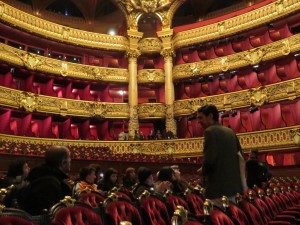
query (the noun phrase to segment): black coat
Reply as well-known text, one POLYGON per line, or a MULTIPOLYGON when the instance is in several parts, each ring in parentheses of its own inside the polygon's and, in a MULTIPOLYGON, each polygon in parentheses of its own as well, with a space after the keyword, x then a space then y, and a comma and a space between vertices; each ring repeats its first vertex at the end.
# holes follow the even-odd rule
POLYGON ((49 209, 53 205, 58 202, 62 199, 67 195, 71 195, 71 190, 69 186, 64 182, 68 177, 67 175, 58 169, 44 165, 33 169, 28 175, 27 179, 30 183, 30 187, 28 191, 27 196, 20 204, 25 210, 33 215, 37 215, 41 214, 43 209, 49 209))

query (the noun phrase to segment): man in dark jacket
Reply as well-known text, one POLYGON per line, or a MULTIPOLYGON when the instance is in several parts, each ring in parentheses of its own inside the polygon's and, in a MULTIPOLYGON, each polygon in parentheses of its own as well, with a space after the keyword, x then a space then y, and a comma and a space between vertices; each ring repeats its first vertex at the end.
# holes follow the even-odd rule
POLYGON ((68 178, 67 174, 70 170, 70 162, 71 164, 70 152, 68 148, 61 146, 54 146, 46 151, 45 156, 45 164, 42 165, 31 170, 27 178, 30 184, 29 190, 26 192, 27 196, 23 196, 24 199, 20 201, 21 207, 28 212, 33 215, 38 215, 42 213, 43 209, 49 209, 53 205, 58 202, 62 199, 67 195, 71 195, 71 188, 67 182, 68 178))
POLYGON ((202 168, 198 171, 204 176, 206 191, 206 198, 212 199, 216 205, 224 195, 228 196, 232 201, 237 192, 242 193, 242 187, 238 155, 238 152, 241 148, 238 138, 232 130, 219 124, 218 119, 219 115, 216 106, 212 105, 206 105, 198 109, 197 114, 197 118, 199 122, 205 130, 204 135, 203 158, 202 168))

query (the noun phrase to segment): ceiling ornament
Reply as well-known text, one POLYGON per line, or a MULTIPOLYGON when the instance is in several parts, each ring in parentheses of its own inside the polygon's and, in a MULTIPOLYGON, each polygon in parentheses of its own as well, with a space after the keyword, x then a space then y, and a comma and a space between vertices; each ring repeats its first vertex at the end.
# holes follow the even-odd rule
POLYGON ((126 10, 130 13, 135 10, 140 11, 144 13, 153 13, 164 9, 170 6, 175 0, 119 0, 116 2, 120 2, 126 6, 126 10))

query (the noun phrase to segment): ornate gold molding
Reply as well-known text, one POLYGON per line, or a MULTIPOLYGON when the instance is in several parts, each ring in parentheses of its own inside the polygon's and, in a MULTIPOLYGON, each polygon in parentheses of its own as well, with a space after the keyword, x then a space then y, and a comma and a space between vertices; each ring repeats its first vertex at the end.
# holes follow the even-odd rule
POLYGON ((73 63, 54 59, 30 53, 26 52, 10 46, 0 43, 0 60, 4 61, 12 65, 23 66, 30 70, 34 70, 62 76, 64 77, 68 76, 68 77, 84 79, 85 80, 98 80, 118 82, 128 82, 128 69, 111 68, 99 67, 73 63))
POLYGON ((267 103, 277 102, 285 100, 292 100, 300 97, 300 78, 294 79, 269 85, 262 87, 254 88, 247 90, 240 91, 224 94, 182 100, 175 101, 174 106, 174 115, 176 116, 189 115, 195 113, 198 108, 206 104, 213 104, 217 106, 219 110, 228 110, 246 107, 253 105, 259 106, 263 105, 267 103), (291 90, 293 90, 293 95, 291 95, 291 90))
POLYGON ((274 42, 270 44, 246 51, 210 60, 206 60, 198 62, 190 63, 183 64, 174 66, 173 70, 173 74, 174 80, 187 78, 204 75, 217 73, 224 72, 247 66, 255 65, 260 63, 266 61, 281 57, 286 56, 286 54, 295 53, 300 51, 300 35, 298 34, 285 39, 278 41, 274 42))
MULTIPOLYGON (((129 118, 129 108, 128 104, 120 103, 97 102, 76 100, 72 99, 58 98, 41 95, 34 95, 34 94, 4 87, 0 87, 0 105, 15 108, 23 108, 28 111, 34 111, 57 114, 88 117, 99 116, 107 118, 129 118)), ((225 94, 174 101, 174 116, 178 117, 179 116, 192 114, 201 106, 208 103, 216 105, 220 110, 228 110, 246 107, 253 105, 260 106, 267 103, 277 102, 285 100, 292 100, 300 97, 300 78, 299 78, 261 87, 235 92, 225 94)), ((156 117, 164 118, 165 116, 160 104, 156 103, 138 105, 139 115, 143 118, 153 118, 151 112, 155 109, 155 113, 159 112, 159 114, 154 116, 156 117)))
POLYGON ((138 83, 164 83, 165 79, 164 71, 160 69, 143 69, 138 71, 138 83))
POLYGON ((128 45, 128 41, 125 37, 119 36, 111 36, 111 35, 95 33, 71 28, 56 24, 21 11, 1 1, 0 12, 0 20, 13 25, 27 31, 27 32, 36 34, 52 39, 70 44, 93 48, 102 49, 106 50, 107 49, 119 51, 126 51, 128 45))
POLYGON ((268 4, 255 10, 250 11, 241 15, 237 16, 231 18, 218 23, 211 24, 197 28, 179 32, 175 35, 173 43, 175 49, 183 47, 201 43, 212 40, 221 38, 248 30, 252 28, 260 26, 272 21, 289 15, 296 12, 300 10, 300 2, 292 0, 278 0, 278 1, 268 4))
POLYGON ((157 52, 159 53, 162 49, 162 45, 161 41, 157 38, 143 38, 139 43, 138 49, 143 53, 153 53, 157 52))
POLYGON ((32 93, 11 89, 3 87, 0 87, 0 105, 9 107, 14 108, 23 108, 27 111, 31 112, 33 111, 56 114, 64 115, 90 117, 97 117, 97 116, 105 118, 129 118, 129 108, 128 104, 120 103, 95 102, 91 101, 85 101, 70 99, 62 98, 58 98, 41 95, 37 95, 32 93))
POLYGON ((138 115, 140 119, 151 118, 165 118, 165 105, 161 103, 145 103, 143 104, 139 104, 138 107, 138 115))
MULTIPOLYGON (((50 146, 57 145, 68 146, 71 150, 72 155, 75 157, 78 155, 83 154, 85 158, 94 159, 103 158, 100 148, 108 148, 115 157, 121 156, 120 157, 124 158, 124 154, 140 154, 161 156, 180 157, 197 157, 202 155, 203 143, 203 137, 198 138, 165 140, 145 141, 94 141, 76 140, 54 139, 39 138, 8 135, 0 134, 1 149, 0 153, 9 154, 20 154, 17 150, 22 151, 22 154, 37 156, 43 155, 45 150, 50 146), (34 145, 36 149, 32 150, 34 145), (79 151, 83 149, 84 153, 79 151)), ((299 143, 295 139, 295 133, 299 138, 299 133, 300 125, 296 126, 283 128, 238 134, 238 137, 241 143, 243 149, 247 152, 254 148, 259 149, 261 153, 262 151, 299 150, 299 143)))

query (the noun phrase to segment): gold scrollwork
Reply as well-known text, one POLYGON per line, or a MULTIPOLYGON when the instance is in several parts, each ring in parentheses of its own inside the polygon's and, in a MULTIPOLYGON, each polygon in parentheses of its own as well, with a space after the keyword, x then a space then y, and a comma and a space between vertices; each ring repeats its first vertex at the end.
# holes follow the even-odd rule
POLYGON ((227 57, 223 57, 222 59, 221 57, 221 69, 223 72, 227 72, 230 66, 230 62, 229 64, 228 59, 227 57))
POLYGON ((61 101, 60 104, 60 114, 63 116, 65 116, 68 110, 68 101, 61 101))
POLYGON ((162 48, 162 44, 160 40, 157 38, 143 38, 139 43, 139 50, 142 52, 160 52, 162 48))
POLYGON ((151 82, 155 82, 164 81, 164 74, 162 70, 158 69, 149 69, 145 70, 140 70, 138 73, 139 82, 146 82, 144 81, 151 82))
POLYGON ((279 14, 283 13, 285 9, 284 5, 284 1, 286 0, 280 0, 275 3, 276 12, 279 14))
POLYGON ((106 76, 105 72, 107 71, 104 69, 102 69, 98 67, 92 67, 90 70, 91 72, 94 76, 96 80, 104 80, 102 79, 106 76))
POLYGON ((62 38, 68 40, 69 38, 70 28, 65 27, 61 27, 62 38))
POLYGON ((98 103, 94 103, 90 105, 91 109, 90 110, 92 116, 97 117, 105 117, 105 116, 107 113, 107 105, 104 103, 100 104, 98 103))
POLYGON ((20 96, 20 108, 24 108, 25 110, 29 112, 33 112, 38 106, 38 100, 37 95, 33 94, 34 93, 23 92, 20 96))
POLYGON ((21 51, 15 51, 14 54, 18 56, 21 60, 23 62, 24 66, 30 70, 36 70, 39 65, 43 64, 43 61, 39 59, 38 59, 37 55, 34 55, 34 54, 21 51))
POLYGON ((1 18, 4 13, 5 11, 5 4, 1 3, 0 4, 0 16, 1 18))
POLYGON ((218 31, 221 35, 225 30, 225 22, 223 21, 221 23, 220 21, 217 25, 218 27, 218 31))
POLYGON ((248 54, 246 54, 246 58, 245 58, 251 65, 255 65, 259 63, 260 63, 260 62, 265 54, 267 53, 260 48, 255 48, 257 49, 250 50, 248 54))
POLYGON ((63 62, 61 63, 61 67, 60 74, 64 77, 66 77, 68 74, 68 64, 63 62))
POLYGON ((294 130, 290 130, 290 134, 291 138, 294 142, 296 145, 300 145, 300 129, 292 129, 294 130))
POLYGON ((290 44, 288 38, 287 40, 283 40, 282 43, 283 47, 282 48, 282 54, 285 55, 289 55, 291 51, 291 49, 290 44))
POLYGON ((263 87, 260 87, 256 88, 250 89, 248 95, 249 93, 250 101, 251 105, 260 106, 261 106, 267 102, 268 100, 268 96, 265 88, 263 87))

